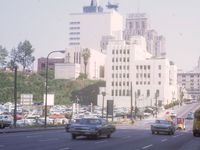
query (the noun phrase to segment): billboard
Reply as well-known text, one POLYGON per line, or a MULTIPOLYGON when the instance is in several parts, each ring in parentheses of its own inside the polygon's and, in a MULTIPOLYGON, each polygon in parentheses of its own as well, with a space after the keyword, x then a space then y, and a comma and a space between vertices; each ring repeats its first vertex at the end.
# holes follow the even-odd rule
MULTIPOLYGON (((54 106, 54 94, 47 94, 47 106, 54 106)), ((43 99, 44 97, 43 102, 44 107, 45 106, 46 94, 44 94, 44 95, 43 99)))

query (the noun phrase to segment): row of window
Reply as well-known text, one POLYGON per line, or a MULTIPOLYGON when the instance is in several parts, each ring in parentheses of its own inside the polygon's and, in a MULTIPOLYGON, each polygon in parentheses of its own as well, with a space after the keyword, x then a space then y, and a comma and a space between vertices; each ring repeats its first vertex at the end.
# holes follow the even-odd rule
POLYGON ((128 49, 129 50, 124 50, 120 49, 122 50, 112 50, 112 54, 123 54, 121 53, 126 54, 130 54, 130 50, 128 49))
POLYGON ((112 78, 119 78, 117 77, 122 78, 122 77, 125 78, 129 78, 129 74, 122 73, 124 74, 112 74, 112 78))
POLYGON ((80 24, 80 22, 76 21, 77 22, 73 21, 75 22, 70 22, 70 24, 80 24))
POLYGON ((73 35, 80 35, 80 32, 71 32, 68 34, 73 35))
MULTIPOLYGON (((116 90, 118 89, 114 90, 111 90, 111 95, 114 96, 130 96, 130 90, 124 90, 126 89, 120 90, 116 90)), ((146 89, 146 94, 142 96, 148 97, 151 96, 151 93, 149 89, 147 91, 146 89)), ((157 94, 153 93, 152 96, 155 96, 155 94, 158 98, 160 94, 160 92, 161 91, 157 90, 156 91, 157 94)), ((141 96, 141 92, 139 88, 136 93, 137 95, 135 96, 140 97, 141 96)))
POLYGON ((69 40, 80 40, 80 38, 78 37, 72 37, 74 38, 69 38, 69 40))
MULTIPOLYGON (((116 58, 112 58, 112 62, 122 62, 122 58, 121 57, 119 58, 114 59, 116 58)), ((126 58, 125 56, 123 59, 123 62, 129 62, 130 60, 130 58, 128 57, 126 58)))
POLYGON ((79 30, 81 28, 79 27, 70 27, 70 30, 79 30))
POLYGON ((121 67, 123 66, 112 66, 112 70, 123 70, 121 69, 125 70, 129 70, 130 67, 128 66, 123 65, 125 66, 121 67))
MULTIPOLYGON (((200 77, 200 75, 190 75, 191 78, 196 77, 200 77)), ((182 75, 183 78, 187 76, 186 75, 182 75)), ((189 77, 188 74, 187 77, 189 77)))
POLYGON ((80 45, 80 43, 78 42, 70 42, 69 45, 80 45))

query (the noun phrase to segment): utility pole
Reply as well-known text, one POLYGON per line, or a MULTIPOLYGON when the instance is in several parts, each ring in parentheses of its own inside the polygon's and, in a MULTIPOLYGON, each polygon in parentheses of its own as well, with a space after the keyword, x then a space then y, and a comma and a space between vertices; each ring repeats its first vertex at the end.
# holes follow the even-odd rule
POLYGON ((130 92, 131 100, 131 122, 133 125, 133 102, 132 89, 132 81, 131 84, 131 88, 130 92))
POLYGON ((15 64, 14 69, 14 126, 16 129, 16 125, 17 117, 16 119, 17 113, 17 67, 15 64))
POLYGON ((137 112, 136 113, 137 109, 137 92, 135 92, 135 116, 134 116, 136 120, 136 116, 137 112))
POLYGON ((158 101, 157 103, 158 94, 159 94, 157 90, 155 94, 156 106, 156 117, 157 119, 158 109, 158 101))

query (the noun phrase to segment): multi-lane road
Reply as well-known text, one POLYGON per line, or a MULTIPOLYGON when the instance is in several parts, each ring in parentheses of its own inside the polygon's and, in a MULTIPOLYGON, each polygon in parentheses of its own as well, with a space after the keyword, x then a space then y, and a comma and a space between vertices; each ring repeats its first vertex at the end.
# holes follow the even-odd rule
MULTIPOLYGON (((132 126, 118 126, 117 131, 113 134, 111 138, 88 139, 84 137, 81 137, 76 140, 71 140, 71 135, 63 130, 54 130, 34 132, 25 132, 4 134, 0 134, 0 150, 61 150, 200 150, 200 137, 193 137, 192 132, 192 121, 186 121, 186 130, 182 131, 178 131, 173 135, 162 134, 160 135, 152 135, 150 131, 150 125, 155 119, 151 118, 142 121, 138 121, 137 123, 132 126)), ((189 111, 193 111, 197 108, 199 104, 195 103, 194 104, 186 105, 182 107, 177 110, 177 115, 181 117, 185 117, 189 111)), ((158 117, 162 117, 161 115, 158 117)))

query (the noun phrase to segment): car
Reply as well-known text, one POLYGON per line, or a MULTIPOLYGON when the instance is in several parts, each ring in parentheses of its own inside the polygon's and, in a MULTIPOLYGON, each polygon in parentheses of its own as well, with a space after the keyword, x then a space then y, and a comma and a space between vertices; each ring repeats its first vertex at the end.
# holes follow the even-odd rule
POLYGON ((194 118, 194 113, 191 112, 187 114, 186 119, 191 120, 195 119, 194 118))
POLYGON ((152 134, 156 134, 154 133, 160 134, 158 133, 163 132, 167 133, 166 132, 171 135, 173 135, 175 132, 175 125, 172 121, 164 120, 156 120, 154 124, 151 125, 151 130, 152 134))
POLYGON ((71 133, 72 139, 76 139, 76 137, 81 136, 85 136, 89 138, 91 137, 98 138, 99 136, 103 136, 103 135, 107 137, 108 138, 110 138, 112 133, 116 130, 115 126, 111 124, 108 123, 107 120, 100 118, 81 118, 78 122, 72 123, 69 127, 69 133, 71 133))
POLYGON ((68 120, 70 121, 66 123, 65 126, 65 131, 68 132, 69 132, 70 125, 76 123, 77 124, 79 122, 80 118, 76 118, 74 119, 68 120))
POLYGON ((0 115, 0 128, 2 129, 6 127, 10 127, 12 125, 12 121, 10 116, 8 115, 0 115))

